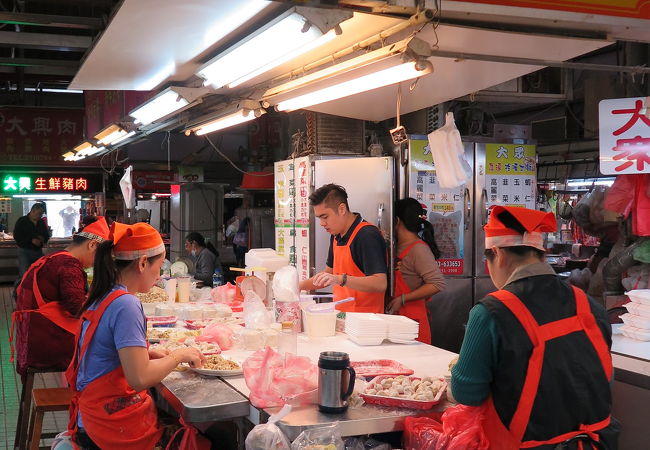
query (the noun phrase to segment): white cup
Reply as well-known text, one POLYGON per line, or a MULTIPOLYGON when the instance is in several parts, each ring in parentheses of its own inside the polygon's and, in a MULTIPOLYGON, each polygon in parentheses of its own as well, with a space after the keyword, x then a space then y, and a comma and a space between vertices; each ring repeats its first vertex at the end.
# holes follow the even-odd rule
POLYGON ((165 281, 165 290, 168 297, 168 303, 175 303, 176 297, 176 291, 177 281, 175 278, 171 278, 165 281))
POLYGON ((184 277, 178 277, 178 292, 179 302, 183 303, 185 302, 189 302, 190 298, 191 284, 191 278, 188 276, 184 277))

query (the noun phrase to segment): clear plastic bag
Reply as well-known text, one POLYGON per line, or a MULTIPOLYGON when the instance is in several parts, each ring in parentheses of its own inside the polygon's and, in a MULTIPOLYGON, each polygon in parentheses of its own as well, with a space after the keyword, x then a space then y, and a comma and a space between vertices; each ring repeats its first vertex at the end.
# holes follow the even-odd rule
POLYGON ((290 442, 281 430, 277 427, 276 423, 291 412, 291 405, 285 405, 279 412, 270 416, 267 423, 256 425, 247 436, 245 442, 245 446, 246 450, 290 450, 290 442))
POLYGON ((372 438, 351 437, 344 440, 345 450, 392 450, 392 446, 386 443, 380 442, 372 438))
POLYGON ((328 426, 308 429, 302 432, 291 445, 291 450, 304 450, 316 448, 323 448, 329 450, 346 450, 342 439, 338 424, 338 421, 333 424, 328 426))
POLYGON ((243 308, 243 311, 245 327, 251 329, 262 329, 269 328, 271 323, 271 319, 265 305, 259 296, 254 291, 248 291, 245 296, 243 308))
MULTIPOLYGON (((284 357, 269 347, 258 351, 244 361, 243 368, 245 381, 250 391, 249 401, 256 407, 260 408, 282 406, 291 399, 295 400, 301 394, 316 390, 318 386, 318 368, 309 358, 296 356, 289 354, 284 357)), ((291 404, 297 404, 293 400, 291 404)))

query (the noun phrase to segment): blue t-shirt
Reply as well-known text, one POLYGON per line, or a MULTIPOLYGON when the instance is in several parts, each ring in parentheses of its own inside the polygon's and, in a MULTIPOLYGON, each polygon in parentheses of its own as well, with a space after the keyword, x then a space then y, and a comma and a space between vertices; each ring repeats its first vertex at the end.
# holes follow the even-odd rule
MULTIPOLYGON (((80 364, 77 379, 77 390, 81 391, 92 381, 116 369, 121 363, 119 357, 118 350, 127 347, 147 347, 145 318, 141 302, 132 294, 124 294, 113 301, 102 316, 93 338, 80 364)), ((79 347, 83 344, 86 331, 89 325, 89 321, 83 321, 79 347)), ((95 310, 104 299, 90 305, 89 310, 95 310)), ((118 289, 126 290, 125 286, 117 285, 110 291, 112 292, 118 289)))

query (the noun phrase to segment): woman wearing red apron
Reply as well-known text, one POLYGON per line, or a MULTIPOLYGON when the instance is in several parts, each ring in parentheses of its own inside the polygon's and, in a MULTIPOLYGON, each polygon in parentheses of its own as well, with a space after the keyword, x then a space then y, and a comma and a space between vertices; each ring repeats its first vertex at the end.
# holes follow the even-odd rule
POLYGON ((440 254, 435 242, 432 225, 426 220, 426 215, 420 203, 411 197, 396 202, 394 208, 396 228, 398 258, 395 273, 395 290, 392 300, 388 303, 387 312, 393 314, 401 314, 418 322, 420 326, 417 340, 424 343, 431 344, 431 332, 427 314, 426 303, 432 296, 445 288, 445 283, 436 261, 440 254))
MULTIPOLYGON (((16 340, 17 356, 16 369, 19 374, 25 375, 28 367, 35 369, 48 368, 60 368, 64 370, 68 365, 73 354, 74 337, 80 325, 80 321, 77 316, 87 296, 85 268, 92 266, 98 245, 108 238, 109 230, 103 217, 100 217, 73 236, 73 242, 63 251, 51 254, 38 259, 27 271, 17 289, 16 311, 12 314, 12 320, 16 326, 16 340)), ((12 325, 10 342, 15 328, 12 325)))
POLYGON ((69 431, 76 446, 87 448, 144 450, 155 448, 164 432, 158 423, 155 406, 146 389, 156 385, 182 361, 193 367, 200 367, 205 359, 198 350, 190 348, 176 350, 166 355, 150 353, 147 347, 145 319, 141 303, 131 292, 148 292, 158 278, 165 253, 164 244, 158 232, 148 224, 140 223, 129 225, 114 222, 111 228, 109 239, 99 247, 95 260, 93 281, 88 298, 82 309, 82 328, 77 336, 74 357, 65 375, 74 393, 70 409, 69 431))

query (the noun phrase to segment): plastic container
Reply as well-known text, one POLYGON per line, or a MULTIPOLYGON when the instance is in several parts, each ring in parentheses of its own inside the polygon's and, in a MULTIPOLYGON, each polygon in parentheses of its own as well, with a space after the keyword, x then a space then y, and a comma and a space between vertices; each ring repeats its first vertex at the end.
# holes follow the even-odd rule
POLYGON ((632 302, 638 303, 650 306, 650 289, 640 289, 638 290, 633 290, 626 293, 632 302))
POLYGON ((646 305, 639 303, 630 302, 623 305, 630 313, 650 319, 650 305, 646 305))
POLYGON ((289 263, 288 258, 278 255, 275 250, 268 248, 262 248, 260 249, 252 249, 247 252, 245 256, 245 263, 246 267, 262 267, 266 268, 268 272, 275 272, 282 267, 287 266, 289 263))
POLYGON ((336 332, 336 322, 338 311, 334 311, 315 313, 313 313, 306 310, 302 312, 305 316, 305 322, 306 334, 310 337, 324 337, 335 336, 336 332))
POLYGON ((191 281, 190 277, 177 277, 178 289, 178 301, 181 303, 189 302, 191 289, 191 281))
POLYGON ((650 331, 650 318, 647 318, 629 313, 627 313, 620 316, 624 323, 631 326, 642 329, 650 331))
POLYGON ((297 334, 293 328, 294 323, 290 321, 286 321, 282 323, 282 328, 280 333, 278 337, 278 353, 283 356, 284 356, 288 353, 295 355, 297 355, 297 334))
MULTIPOLYGON (((447 383, 443 383, 442 387, 438 391, 433 400, 429 401, 418 400, 403 398, 374 395, 362 393, 360 395, 366 403, 390 407, 408 408, 411 409, 428 410, 440 402, 443 394, 447 389, 447 383)), ((386 378, 385 376, 379 376, 372 380, 366 388, 373 388, 376 382, 380 382, 386 378)), ((409 377, 410 380, 419 380, 419 377, 409 377)), ((445 381, 441 377, 440 381, 445 381)))
POLYGON ((220 268, 216 267, 212 276, 213 287, 215 287, 220 286, 224 284, 224 278, 220 268))
POLYGON ((358 345, 365 346, 374 346, 381 345, 384 340, 384 337, 372 337, 358 336, 351 334, 347 334, 348 338, 353 342, 358 345))
POLYGON ((400 375, 411 375, 415 372, 411 369, 394 360, 384 359, 379 360, 359 361, 351 362, 351 365, 355 370, 357 376, 366 377, 373 377, 385 375, 395 376, 400 375))
POLYGON ((165 292, 167 293, 168 297, 168 303, 174 303, 176 302, 176 298, 177 280, 174 278, 170 278, 165 281, 165 292))

